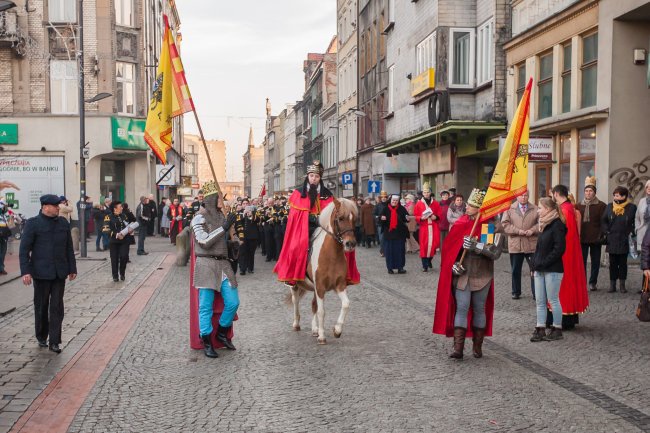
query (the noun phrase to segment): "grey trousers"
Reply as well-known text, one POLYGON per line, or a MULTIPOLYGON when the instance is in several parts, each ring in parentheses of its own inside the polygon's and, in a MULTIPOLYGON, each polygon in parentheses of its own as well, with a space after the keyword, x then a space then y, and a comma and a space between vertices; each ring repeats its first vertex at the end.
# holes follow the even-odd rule
POLYGON ((454 291, 454 295, 456 302, 456 312, 454 322, 454 327, 458 327, 467 328, 467 318, 470 306, 470 302, 473 310, 472 323, 473 327, 478 328, 486 328, 486 321, 485 306, 491 283, 488 283, 485 287, 478 291, 470 291, 469 287, 463 290, 455 289, 454 291))

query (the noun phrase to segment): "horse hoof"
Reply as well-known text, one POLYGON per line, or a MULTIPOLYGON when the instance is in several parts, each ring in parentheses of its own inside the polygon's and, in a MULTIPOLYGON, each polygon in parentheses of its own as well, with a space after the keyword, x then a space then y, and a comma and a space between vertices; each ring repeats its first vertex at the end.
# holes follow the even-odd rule
POLYGON ((301 330, 301 329, 300 325, 294 325, 293 328, 293 330, 297 332, 301 330))
POLYGON ((326 345, 327 343, 325 338, 321 339, 319 338, 318 340, 318 344, 321 345, 326 345))
POLYGON ((336 328, 333 329, 333 334, 336 338, 340 338, 342 334, 342 330, 341 332, 337 332, 336 328))

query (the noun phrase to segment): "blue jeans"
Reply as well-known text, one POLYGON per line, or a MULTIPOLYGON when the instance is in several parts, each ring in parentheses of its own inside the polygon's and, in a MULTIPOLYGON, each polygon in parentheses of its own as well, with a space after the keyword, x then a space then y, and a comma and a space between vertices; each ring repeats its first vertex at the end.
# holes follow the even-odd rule
POLYGON ((109 240, 108 233, 103 233, 102 229, 104 229, 102 225, 96 223, 96 249, 99 249, 100 245, 100 238, 102 242, 102 248, 104 249, 108 249, 109 244, 109 240))
MULTIPOLYGON (((213 330, 212 322, 213 310, 213 306, 215 295, 215 290, 204 288, 198 288, 199 292, 198 297, 198 312, 200 335, 210 335, 213 330)), ((221 293, 224 303, 224 308, 219 321, 220 327, 230 327, 232 323, 239 306, 239 298, 237 288, 232 287, 228 279, 224 279, 221 285, 221 293)))
POLYGON ((553 326, 557 328, 562 328, 562 308, 559 299, 559 294, 561 282, 563 277, 563 273, 549 272, 536 272, 534 273, 536 301, 537 321, 537 327, 545 327, 547 315, 547 301, 551 305, 553 320, 553 326))

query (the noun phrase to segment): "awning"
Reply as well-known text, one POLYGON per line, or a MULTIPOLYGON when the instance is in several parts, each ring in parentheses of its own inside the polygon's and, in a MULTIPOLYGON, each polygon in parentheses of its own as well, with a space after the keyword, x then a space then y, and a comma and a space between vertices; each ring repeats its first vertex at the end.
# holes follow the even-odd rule
POLYGON ((442 144, 457 142, 459 138, 464 139, 470 136, 477 136, 487 134, 496 134, 506 130, 506 124, 503 122, 499 122, 450 120, 435 126, 417 134, 389 143, 378 149, 377 152, 386 153, 390 152, 411 153, 426 149, 435 147, 437 140, 442 144))

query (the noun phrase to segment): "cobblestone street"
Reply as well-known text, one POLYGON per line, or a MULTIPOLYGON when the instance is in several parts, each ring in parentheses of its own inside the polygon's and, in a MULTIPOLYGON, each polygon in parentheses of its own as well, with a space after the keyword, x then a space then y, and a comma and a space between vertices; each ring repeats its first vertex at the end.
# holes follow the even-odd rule
MULTIPOLYGON (((340 309, 338 297, 329 293, 326 299, 327 346, 319 346, 310 334, 310 296, 302 301, 302 332, 291 331, 292 309, 283 302, 286 289, 272 278, 271 267, 258 253, 255 275, 239 276, 241 305, 235 329, 237 352, 219 351, 221 358, 214 360, 188 348, 188 268, 172 268, 153 295, 68 426, 70 432, 241 431, 581 431, 623 432, 650 431, 650 415, 646 403, 650 397, 650 377, 641 374, 650 353, 647 343, 648 327, 633 316, 637 294, 607 294, 602 288, 592 296, 591 309, 574 332, 566 332, 562 342, 532 344, 528 341, 534 325, 534 305, 527 284, 521 301, 510 300, 509 261, 505 256, 498 263, 496 289, 495 336, 486 343, 484 358, 453 362, 447 358, 452 341, 430 333, 438 272, 426 274, 419 271, 419 256, 407 255, 407 275, 387 275, 376 248, 357 252, 363 283, 350 289, 351 310, 341 338, 336 340, 330 332, 340 309)), ((32 332, 34 312, 29 304, 1 319, 3 408, 0 413, 3 429, 8 429, 89 338, 131 290, 113 291, 102 264, 72 284, 66 294, 66 319, 64 323, 64 352, 59 356, 37 350, 32 332)), ((135 258, 127 285, 133 289, 172 249, 156 239, 150 256, 135 258)), ((630 282, 640 281, 640 272, 631 271, 630 282)))

